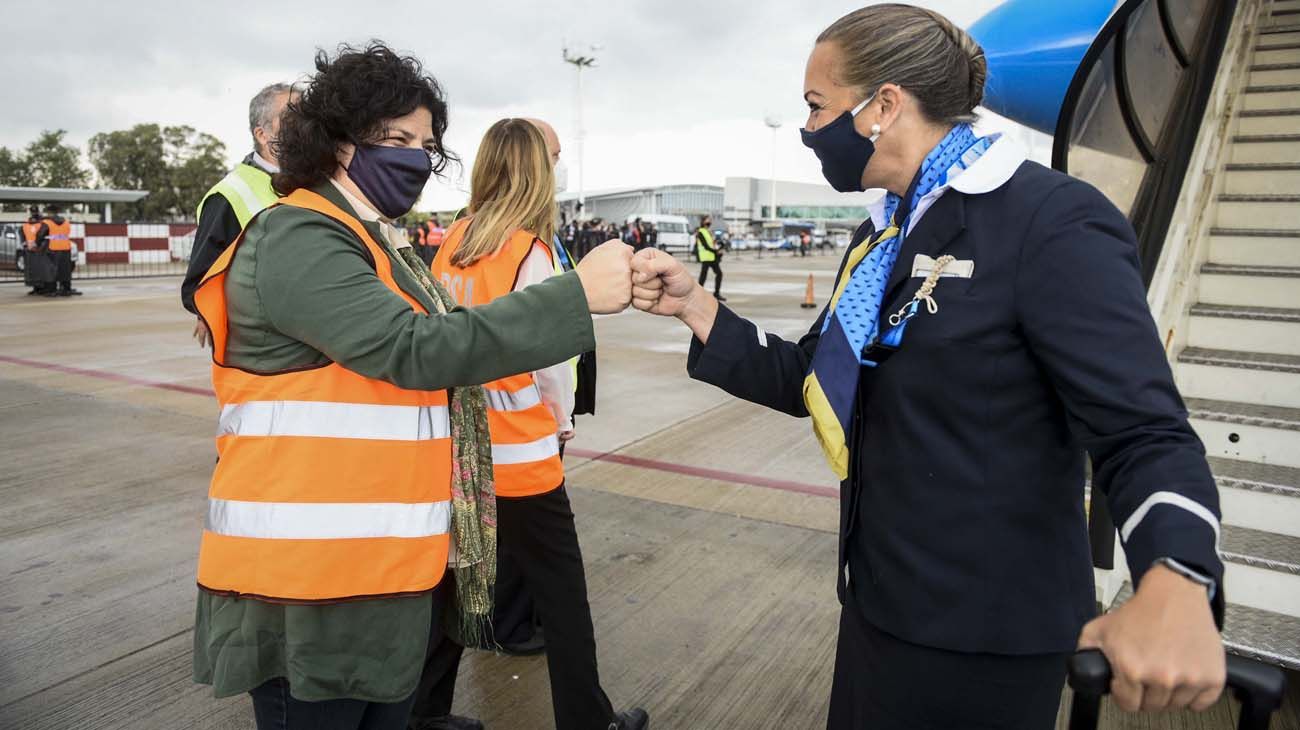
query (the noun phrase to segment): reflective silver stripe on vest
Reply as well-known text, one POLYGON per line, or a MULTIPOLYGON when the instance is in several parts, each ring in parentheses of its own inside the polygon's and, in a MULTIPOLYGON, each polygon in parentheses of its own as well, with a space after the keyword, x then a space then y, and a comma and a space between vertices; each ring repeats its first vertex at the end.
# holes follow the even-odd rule
POLYGON ((287 436, 412 441, 450 438, 448 411, 445 406, 411 406, 299 401, 253 401, 239 404, 230 404, 223 407, 218 426, 218 436, 287 436))
POLYGON ((231 537, 278 539, 421 538, 448 533, 451 507, 448 501, 424 503, 296 503, 239 501, 210 498, 206 523, 207 531, 231 537))
POLYGON ((260 199, 236 169, 227 175, 222 182, 228 185, 241 199, 250 218, 267 206, 260 199))
POLYGON ((519 444, 492 444, 492 456, 494 464, 501 465, 521 464, 541 461, 548 458, 558 456, 559 452, 559 444, 557 436, 553 434, 535 441, 519 444))
POLYGON ((540 393, 535 385, 530 385, 517 391, 509 392, 485 389, 488 405, 491 410, 505 412, 520 411, 537 406, 541 403, 540 393))

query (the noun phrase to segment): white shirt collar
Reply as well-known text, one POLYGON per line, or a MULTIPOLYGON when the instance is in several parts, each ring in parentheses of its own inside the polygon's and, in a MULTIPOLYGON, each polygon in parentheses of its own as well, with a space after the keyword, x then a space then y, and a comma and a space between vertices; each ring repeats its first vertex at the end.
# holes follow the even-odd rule
POLYGON ((363 201, 349 191, 336 180, 332 179, 330 181, 352 207, 362 221, 378 223, 385 238, 396 248, 410 247, 411 243, 405 233, 396 227, 363 201))
POLYGON ((277 174, 281 172, 280 167, 271 163, 254 151, 252 155, 253 162, 262 169, 272 174, 277 174))
MULTIPOLYGON (((1000 135, 978 159, 967 168, 953 171, 945 185, 926 195, 913 213, 909 229, 918 223, 925 210, 949 188, 968 195, 984 194, 997 189, 1009 181, 1022 164, 1028 159, 1028 151, 1022 144, 1006 135, 1000 135)), ((879 197, 867 205, 869 216, 876 230, 881 231, 889 224, 884 215, 887 196, 882 189, 879 197)))

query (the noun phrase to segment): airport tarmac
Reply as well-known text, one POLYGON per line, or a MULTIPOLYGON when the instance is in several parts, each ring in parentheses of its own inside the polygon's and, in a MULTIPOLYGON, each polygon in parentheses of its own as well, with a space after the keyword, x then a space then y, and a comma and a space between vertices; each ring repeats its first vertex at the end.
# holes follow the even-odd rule
MULTIPOLYGON (((0 673, 0 728, 252 728, 252 714, 246 698, 217 700, 190 679, 195 559, 214 447, 215 404, 210 392, 207 355, 189 339, 193 320, 179 305, 177 278, 78 282, 86 296, 59 300, 32 299, 17 285, 0 285, 0 673)), ((565 464, 584 553, 604 685, 617 707, 646 706, 656 730, 824 727, 838 612, 834 589, 838 483, 823 462, 807 423, 742 402, 685 376, 688 333, 678 322, 632 312, 599 318, 599 414, 581 418, 565 464)), ((811 273, 820 305, 829 294, 837 256, 794 257, 724 260, 728 304, 775 334, 796 339, 818 312, 798 307, 811 273)), ((552 727, 545 660, 468 652, 461 669, 455 709, 498 729, 545 730, 552 727)), ((1202 716, 1125 717, 1108 708, 1105 728, 1233 728, 1228 700, 1202 716)), ((1287 706, 1273 727, 1297 730, 1300 689, 1293 680, 1287 706)))

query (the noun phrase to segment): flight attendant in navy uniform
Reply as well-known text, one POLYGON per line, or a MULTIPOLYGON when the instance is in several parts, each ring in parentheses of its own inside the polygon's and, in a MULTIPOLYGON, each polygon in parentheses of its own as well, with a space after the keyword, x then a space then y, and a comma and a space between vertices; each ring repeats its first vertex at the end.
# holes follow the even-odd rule
POLYGON ((1027 160, 1010 138, 978 137, 969 125, 983 94, 986 67, 982 49, 963 31, 935 12, 903 5, 873 5, 839 19, 819 36, 806 67, 805 98, 811 110, 803 135, 832 186, 844 192, 884 187, 888 192, 854 236, 829 306, 799 342, 785 342, 721 305, 672 257, 645 250, 634 259, 634 303, 643 310, 679 317, 695 333, 687 363, 690 375, 744 399, 796 416, 808 417, 842 486, 838 592, 842 606, 829 728, 1053 728, 1068 655, 1079 646, 1100 647, 1115 666, 1114 697, 1124 709, 1206 708, 1216 701, 1224 682, 1222 565, 1217 554, 1219 503, 1202 445, 1190 426, 1147 304, 1132 229, 1121 213, 1094 187, 1027 160), (1083 498, 1086 454, 1092 457, 1094 498, 1106 499, 1119 529, 1137 592, 1127 604, 1097 619, 1083 498))

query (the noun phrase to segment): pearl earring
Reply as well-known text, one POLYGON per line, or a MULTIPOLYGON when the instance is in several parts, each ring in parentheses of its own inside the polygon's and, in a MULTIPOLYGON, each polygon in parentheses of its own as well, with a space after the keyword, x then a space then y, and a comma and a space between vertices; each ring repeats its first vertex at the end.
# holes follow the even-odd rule
POLYGON ((877 136, 881 134, 881 128, 879 124, 873 124, 871 127, 871 131, 872 135, 877 135, 877 136))

